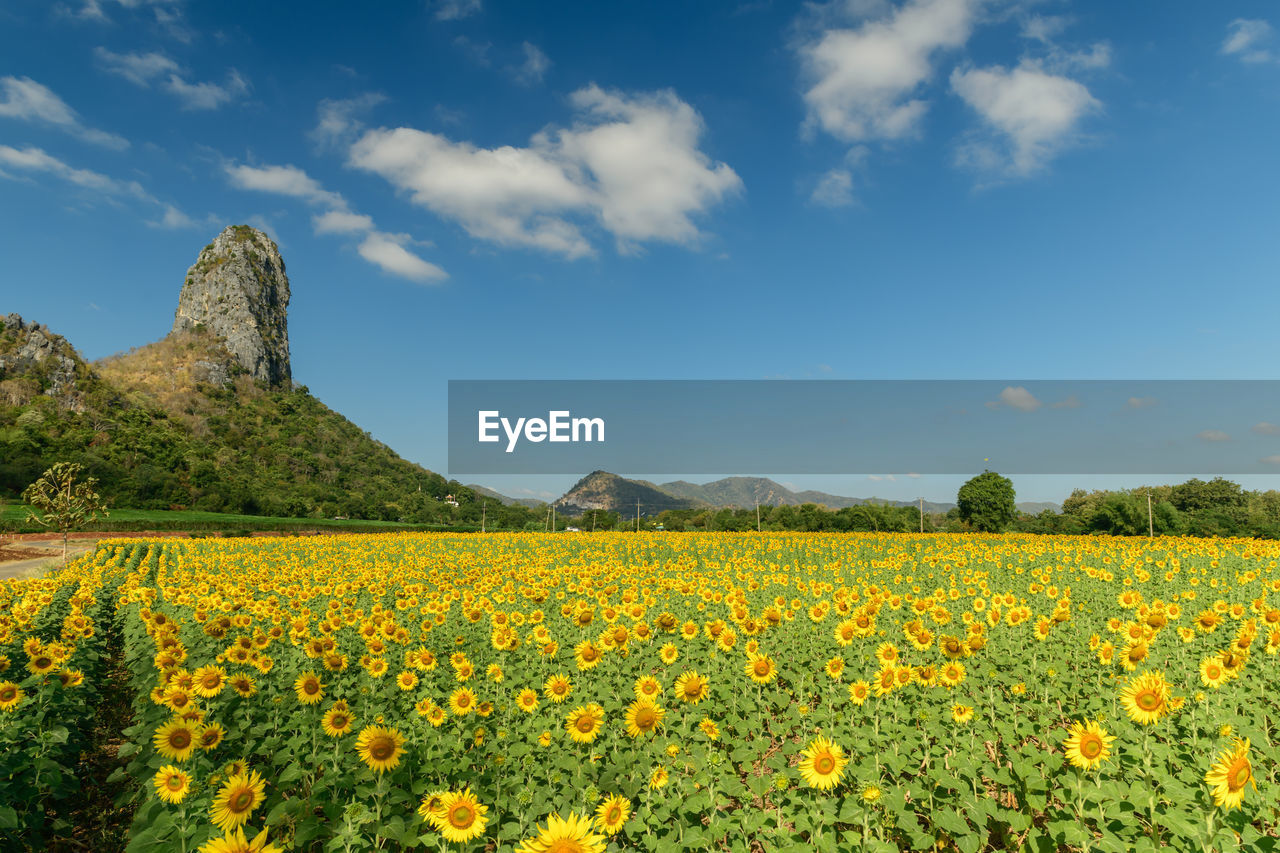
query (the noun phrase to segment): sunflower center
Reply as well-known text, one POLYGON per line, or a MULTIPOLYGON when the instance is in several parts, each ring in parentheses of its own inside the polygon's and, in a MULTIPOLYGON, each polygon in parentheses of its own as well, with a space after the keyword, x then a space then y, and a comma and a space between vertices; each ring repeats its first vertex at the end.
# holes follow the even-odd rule
POLYGON ((814 769, 821 775, 828 775, 834 771, 836 762, 834 758, 828 754, 823 754, 816 758, 814 762, 814 769))
POLYGON ((181 729, 174 732, 170 735, 170 745, 175 749, 180 750, 185 749, 190 745, 192 740, 191 735, 188 731, 181 729))
POLYGON ((1161 707, 1163 703, 1162 697, 1154 691, 1147 690, 1138 694, 1135 701, 1138 706, 1146 711, 1154 711, 1161 707))
POLYGON ((577 720, 576 727, 581 733, 590 733, 595 728, 595 721, 590 715, 584 715, 577 720))
POLYGON ((165 783, 167 788, 171 791, 179 791, 183 786, 183 781, 181 777, 176 775, 172 775, 167 778, 165 783))
POLYGON ((757 660, 754 665, 754 670, 757 675, 762 676, 769 674, 770 670, 770 665, 768 661, 764 660, 757 660))
POLYGON ((635 721, 638 728, 646 730, 653 727, 656 722, 656 714, 651 708, 643 707, 636 712, 635 721))
POLYGON ((255 800, 255 796, 252 790, 246 789, 242 789, 235 794, 228 802, 228 807, 231 812, 239 814, 248 811, 253 805, 255 800))
POLYGON ((1228 774, 1228 784, 1231 791, 1241 790, 1251 780, 1251 767, 1247 761, 1241 760, 1236 763, 1230 770, 1228 774))
POLYGON ((319 684, 315 682, 308 682, 304 684, 304 690, 309 696, 319 692, 319 684))
POLYGON ((1093 759, 1100 755, 1102 751, 1103 745, 1100 739, 1095 736, 1087 735, 1080 741, 1079 751, 1086 759, 1093 759))
POLYGON ((475 819, 475 812, 468 804, 459 804, 450 812, 449 819, 452 826, 461 829, 471 826, 475 819))
POLYGON ((394 751, 394 745, 390 739, 386 738, 381 738, 372 742, 369 748, 370 755, 375 759, 381 761, 388 760, 394 751))

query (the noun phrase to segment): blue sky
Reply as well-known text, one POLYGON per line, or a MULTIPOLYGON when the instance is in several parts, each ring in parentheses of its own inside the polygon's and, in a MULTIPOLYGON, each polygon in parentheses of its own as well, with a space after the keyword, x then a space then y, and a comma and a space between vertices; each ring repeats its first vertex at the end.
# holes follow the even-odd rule
MULTIPOLYGON (((1139 4, 942 0, 801 5, 764 2, 523 4, 476 0, 367 4, 359 14, 333 4, 22 1, 0 7, 0 307, 48 324, 92 359, 160 338, 168 331, 185 269, 223 225, 248 221, 278 240, 293 284, 290 329, 295 380, 411 460, 444 471, 448 378, 1273 378, 1279 361, 1280 207, 1280 9, 1268 2, 1139 4)), ((807 477, 796 485, 849 494, 949 499, 957 478, 807 477)), ((1019 478, 1020 498, 1061 499, 1072 486, 1130 482, 1019 478)), ((485 478, 513 494, 561 492, 574 478, 485 478)), ((1277 478, 1239 478, 1251 486, 1276 486, 1277 478)))

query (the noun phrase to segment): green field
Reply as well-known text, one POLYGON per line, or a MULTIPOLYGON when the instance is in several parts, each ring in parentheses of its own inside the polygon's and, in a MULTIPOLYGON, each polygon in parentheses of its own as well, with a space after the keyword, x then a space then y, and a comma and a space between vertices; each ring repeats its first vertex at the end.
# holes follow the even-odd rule
MULTIPOLYGON (((246 515, 184 510, 180 511, 164 510, 111 509, 109 517, 98 519, 84 527, 82 531, 117 532, 149 530, 216 531, 239 532, 245 531, 312 530, 316 529, 357 532, 363 531, 430 530, 470 531, 474 526, 454 526, 417 524, 355 519, 297 518, 246 515)), ((45 528, 25 521, 28 508, 21 504, 0 504, 0 528, 7 532, 27 533, 46 532, 45 528)))

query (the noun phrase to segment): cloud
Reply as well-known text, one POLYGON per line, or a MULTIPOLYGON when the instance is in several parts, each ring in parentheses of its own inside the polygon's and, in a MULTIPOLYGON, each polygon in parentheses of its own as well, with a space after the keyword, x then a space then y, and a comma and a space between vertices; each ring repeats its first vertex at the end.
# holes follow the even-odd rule
POLYGON ((984 405, 993 409, 1005 406, 1026 412, 1035 411, 1044 404, 1023 386, 1007 386, 1001 392, 997 401, 989 401, 984 405))
POLYGON ((18 149, 5 145, 0 145, 0 167, 26 172, 49 174, 76 186, 108 196, 117 197, 128 196, 151 202, 155 200, 135 181, 124 182, 90 170, 75 168, 38 148, 30 146, 23 149, 18 149))
POLYGON ((447 278, 447 273, 439 267, 421 258, 403 246, 412 240, 409 235, 385 233, 377 230, 372 217, 352 211, 344 196, 326 189, 303 170, 293 165, 255 167, 241 164, 227 163, 224 168, 232 184, 238 188, 292 197, 324 210, 312 218, 314 233, 318 235, 334 234, 352 236, 365 235, 356 249, 361 257, 389 273, 417 282, 437 281, 447 278))
POLYGON ((363 124, 359 117, 387 100, 385 94, 370 92, 348 99, 321 100, 317 108, 317 125, 308 135, 319 144, 329 146, 343 144, 349 144, 353 136, 363 129, 363 124))
POLYGON ((1260 461, 1264 463, 1280 465, 1280 455, 1274 455, 1261 458, 1260 461))
POLYGON ((535 45, 526 41, 522 46, 525 61, 515 70, 516 80, 524 85, 534 85, 542 82, 545 74, 552 64, 550 60, 544 52, 535 45))
POLYGON ((1032 61, 1025 60, 1018 67, 1010 69, 1001 67, 956 69, 950 79, 952 90, 978 113, 986 127, 986 133, 961 148, 959 161, 985 171, 998 171, 1020 176, 1029 175, 1043 168, 1049 160, 1077 138, 1079 124, 1084 117, 1102 108, 1084 85, 1070 78, 1050 73, 1032 61))
POLYGON ((1052 404, 1051 408, 1058 409, 1073 409, 1081 407, 1082 403, 1076 395, 1071 395, 1066 398, 1052 404))
POLYGON ((313 226, 316 234, 355 234, 368 232, 374 230, 374 224, 371 217, 343 210, 331 210, 313 217, 313 226))
POLYGON ((818 181, 810 196, 810 201, 816 204, 829 207, 849 206, 854 203, 852 173, 846 168, 834 168, 825 173, 818 181))
POLYGON ((229 70, 225 84, 206 82, 189 82, 178 63, 158 52, 118 54, 99 46, 94 52, 99 64, 104 70, 122 77, 143 88, 149 88, 154 84, 178 98, 186 110, 210 110, 215 109, 249 92, 249 82, 235 69, 229 70))
POLYGON ((129 142, 121 136, 84 126, 76 112, 51 90, 30 78, 0 77, 0 116, 25 121, 48 124, 92 144, 120 151, 129 146, 129 142))
POLYGON ((1211 429, 1202 431, 1195 436, 1199 439, 1208 442, 1226 442, 1231 440, 1231 436, 1224 431, 1211 429))
POLYGON ((435 16, 437 20, 459 20, 475 14, 481 11, 482 5, 481 0, 440 0, 435 5, 435 16))
POLYGON ((893 140, 913 135, 929 105, 918 90, 932 76, 935 54, 962 46, 970 35, 977 0, 912 0, 886 16, 863 22, 858 28, 827 28, 800 45, 799 54, 812 85, 803 95, 808 111, 807 126, 815 126, 842 141, 893 140))
POLYGON ((914 472, 908 472, 906 476, 912 479, 919 479, 922 475, 918 473, 914 472))
POLYGON ((1137 409, 1149 408, 1157 405, 1158 401, 1155 397, 1138 397, 1134 396, 1127 399, 1127 407, 1137 409))
POLYGON ((407 235, 396 235, 374 232, 367 235, 357 248, 361 257, 390 273, 418 282, 436 281, 446 278, 447 274, 439 267, 422 259, 405 249, 401 243, 407 239, 407 235))
POLYGON ((1280 435, 1280 425, 1267 422, 1259 422, 1251 428, 1254 433, 1265 435, 1280 435))
POLYGON ((593 220, 615 237, 621 250, 647 240, 690 245, 702 236, 691 219, 742 188, 741 180, 727 164, 712 162, 698 147, 704 124, 695 110, 670 91, 629 96, 592 85, 570 96, 578 117, 571 128, 543 130, 525 147, 484 148, 413 128, 379 129, 366 132, 349 150, 349 164, 379 175, 420 205, 459 224, 473 237, 506 246, 535 248, 575 258, 593 253, 592 246, 580 228, 583 217, 593 220))
POLYGON ((169 229, 183 229, 195 227, 198 224, 193 219, 183 212, 172 205, 166 203, 163 216, 158 222, 154 223, 156 226, 169 229))
POLYGON ((1273 61, 1276 57, 1270 50, 1261 46, 1271 41, 1273 34, 1273 28, 1267 21, 1259 19, 1235 19, 1228 25, 1226 37, 1221 47, 1222 55, 1237 56, 1241 61, 1249 63, 1264 63, 1273 61))

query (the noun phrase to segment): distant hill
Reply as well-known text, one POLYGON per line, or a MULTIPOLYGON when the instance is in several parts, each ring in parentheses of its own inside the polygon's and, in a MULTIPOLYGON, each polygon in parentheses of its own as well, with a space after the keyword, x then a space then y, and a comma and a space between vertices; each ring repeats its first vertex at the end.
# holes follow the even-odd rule
POLYGON ((292 382, 285 315, 290 289, 276 246, 266 235, 246 226, 228 228, 203 250, 185 278, 173 331, 161 341, 94 363, 87 362, 63 337, 13 314, 0 318, 0 495, 15 496, 56 461, 82 462, 110 505, 147 509, 181 508, 275 516, 429 520, 447 493, 470 501, 470 490, 404 459, 292 382))
MULTIPOLYGON (((861 498, 838 496, 812 490, 794 492, 769 478, 751 477, 730 477, 703 484, 675 481, 658 485, 645 481, 629 479, 598 470, 580 481, 556 503, 569 514, 591 508, 626 513, 634 512, 636 500, 641 502, 641 515, 653 515, 666 509, 708 508, 749 508, 755 506, 796 506, 813 503, 836 509, 866 504, 887 504, 891 506, 918 506, 918 501, 889 500, 875 497, 861 498)), ((1057 504, 1045 502, 1018 503, 1019 510, 1035 515, 1045 509, 1061 510, 1057 504)), ((956 504, 925 501, 923 505, 925 513, 943 514, 954 508, 956 504)))
POLYGON ((513 498, 481 485, 475 484, 467 484, 466 488, 470 489, 478 496, 497 500, 505 506, 523 506, 532 508, 544 505, 549 502, 543 500, 528 498, 513 498))

